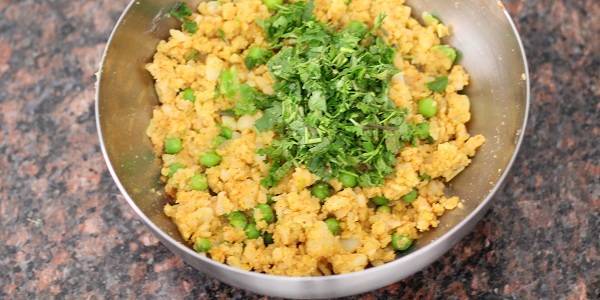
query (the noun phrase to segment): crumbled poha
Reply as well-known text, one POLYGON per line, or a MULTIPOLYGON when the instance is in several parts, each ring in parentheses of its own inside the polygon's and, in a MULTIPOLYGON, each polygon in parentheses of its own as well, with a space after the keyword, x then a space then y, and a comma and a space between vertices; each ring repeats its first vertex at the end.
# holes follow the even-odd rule
POLYGON ((397 255, 392 242, 393 234, 412 240, 418 239, 420 233, 438 227, 440 215, 460 206, 460 198, 444 195, 444 185, 468 166, 477 149, 486 141, 482 135, 470 136, 464 126, 471 118, 469 97, 460 93, 469 82, 469 74, 441 50, 441 39, 450 34, 449 27, 431 17, 423 25, 411 16, 411 9, 401 0, 314 0, 316 18, 336 28, 341 28, 353 21, 360 21, 371 26, 382 12, 386 14, 381 27, 386 42, 396 49, 394 64, 401 72, 392 77, 389 95, 392 102, 408 111, 408 120, 421 123, 425 117, 419 112, 418 101, 429 96, 438 110, 428 119, 431 142, 403 148, 398 154, 394 170, 382 186, 345 188, 337 179, 328 180, 330 189, 323 202, 310 189, 322 179, 303 166, 296 167, 274 187, 266 187, 260 183, 269 169, 267 160, 256 151, 271 144, 277 135, 272 131, 260 132, 253 126, 263 113, 238 117, 220 113, 233 108, 234 103, 216 95, 219 78, 224 70, 234 68, 240 81, 267 95, 274 94, 274 80, 265 64, 249 70, 243 60, 252 47, 266 45, 267 40, 257 21, 268 18, 272 13, 260 0, 220 1, 200 2, 195 12, 182 14, 186 22, 195 22, 194 32, 172 29, 168 40, 160 42, 153 60, 146 67, 154 78, 160 105, 155 108, 147 133, 163 163, 162 172, 166 191, 175 201, 164 206, 164 211, 176 224, 183 238, 193 244, 202 240, 202 250, 213 259, 245 270, 291 276, 316 276, 353 272, 392 261, 397 255), (209 190, 195 190, 190 187, 190 179, 197 174, 205 174, 209 190), (434 78, 447 75, 447 85, 443 91, 434 94, 427 86, 434 78), (183 146, 170 154, 165 153, 165 139, 176 138, 183 146), (199 163, 199 157, 210 152, 216 165, 199 163), (388 201, 378 207, 369 199, 384 196, 388 201), (228 218, 235 212, 244 212, 235 223, 228 218), (265 217, 269 210, 260 204, 270 205, 274 218, 265 217), (193 95, 180 93, 190 88, 193 95), (336 224, 324 222, 333 217, 336 224))

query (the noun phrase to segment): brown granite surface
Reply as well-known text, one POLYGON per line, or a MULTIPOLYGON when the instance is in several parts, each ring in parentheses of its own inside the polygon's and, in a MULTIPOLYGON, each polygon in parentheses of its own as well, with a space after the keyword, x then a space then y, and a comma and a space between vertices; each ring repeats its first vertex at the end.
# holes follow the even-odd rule
MULTIPOLYGON (((97 140, 93 113, 94 73, 107 37, 127 0, 92 0, 69 1, 0 0, 0 227, 0 299, 69 298, 225 298, 248 299, 260 298, 206 277, 184 264, 157 241, 134 215, 113 183, 102 160, 97 140)), ((528 53, 532 77, 532 111, 523 149, 505 186, 497 195, 490 211, 476 229, 439 261, 407 280, 356 298, 453 299, 598 299, 600 294, 600 113, 600 4, 597 0, 505 1, 520 30, 528 53)))

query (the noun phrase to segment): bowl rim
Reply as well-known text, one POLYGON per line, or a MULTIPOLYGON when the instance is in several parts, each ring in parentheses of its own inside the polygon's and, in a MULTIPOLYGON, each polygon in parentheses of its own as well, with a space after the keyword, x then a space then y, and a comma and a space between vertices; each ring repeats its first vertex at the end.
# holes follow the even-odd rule
MULTIPOLYGON (((502 186, 514 163, 520 151, 525 134, 529 117, 531 89, 528 61, 521 37, 515 24, 505 6, 499 7, 503 12, 517 41, 524 66, 524 76, 526 95, 522 126, 517 131, 518 138, 511 158, 493 187, 475 209, 459 222, 438 238, 421 248, 381 265, 367 268, 363 270, 349 273, 319 276, 293 276, 275 275, 244 270, 213 260, 202 254, 197 253, 187 246, 171 237, 149 219, 144 212, 140 209, 126 190, 117 175, 110 160, 104 141, 100 119, 100 88, 103 76, 103 71, 109 49, 116 33, 131 9, 140 0, 131 0, 122 13, 115 24, 104 48, 98 70, 96 74, 95 93, 95 111, 96 127, 102 154, 110 175, 129 205, 146 226, 163 241, 167 242, 186 254, 212 265, 240 275, 251 276, 269 280, 278 280, 290 282, 312 282, 330 279, 347 279, 365 276, 373 273, 395 268, 398 264, 415 258, 423 253, 429 252, 443 243, 452 243, 451 248, 456 242, 450 241, 464 226, 479 215, 480 211, 485 210, 498 190, 502 186)), ((437 260, 437 257, 427 264, 428 265, 437 260)))

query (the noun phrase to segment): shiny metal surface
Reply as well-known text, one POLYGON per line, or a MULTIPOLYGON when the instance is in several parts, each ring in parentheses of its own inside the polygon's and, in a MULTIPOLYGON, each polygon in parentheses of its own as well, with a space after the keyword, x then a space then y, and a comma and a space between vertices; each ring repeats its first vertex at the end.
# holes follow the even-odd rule
POLYGON ((422 11, 432 11, 453 28, 454 34, 448 42, 464 53, 461 63, 471 75, 471 84, 466 92, 472 100, 472 121, 468 124, 471 134, 484 134, 488 140, 470 166, 450 184, 448 192, 464 198, 464 208, 455 210, 442 217, 439 228, 424 235, 412 252, 385 265, 350 274, 321 277, 303 278, 274 276, 243 271, 218 263, 196 253, 182 243, 175 226, 161 211, 165 201, 159 177, 159 163, 145 134, 153 107, 158 103, 151 77, 143 67, 150 60, 159 41, 168 37, 168 30, 176 26, 175 22, 163 16, 168 8, 176 0, 133 0, 121 17, 109 41, 98 77, 96 110, 97 124, 103 153, 113 178, 130 205, 156 236, 171 250, 197 269, 226 283, 258 293, 274 296, 300 298, 319 298, 343 296, 364 292, 388 285, 417 272, 437 259, 466 234, 482 216, 492 200, 492 196, 501 184, 518 151, 527 117, 529 98, 529 81, 525 55, 517 33, 506 11, 494 0, 414 0, 407 3, 414 8, 413 15, 419 16, 422 11))

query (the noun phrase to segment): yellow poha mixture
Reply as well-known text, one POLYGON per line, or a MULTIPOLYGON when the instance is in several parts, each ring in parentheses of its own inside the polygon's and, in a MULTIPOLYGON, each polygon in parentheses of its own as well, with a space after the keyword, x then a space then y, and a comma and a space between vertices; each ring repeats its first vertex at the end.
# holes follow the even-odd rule
POLYGON ((166 191, 175 201, 165 206, 164 211, 176 224, 183 238, 192 244, 199 239, 209 239, 212 245, 207 254, 214 260, 245 270, 291 276, 316 276, 353 272, 395 260, 396 254, 390 244, 393 232, 417 239, 420 233, 438 227, 438 219, 445 211, 460 207, 460 200, 457 196, 446 197, 443 186, 470 164, 470 159, 485 140, 482 135, 470 136, 464 124, 471 119, 469 97, 458 93, 469 83, 469 76, 462 67, 432 48, 451 32, 442 22, 429 22, 424 26, 411 16, 411 8, 404 5, 404 0, 315 0, 315 14, 318 19, 339 29, 354 19, 371 25, 380 13, 386 13, 382 28, 386 42, 396 48, 395 66, 402 71, 392 79, 390 97, 397 106, 408 109, 410 122, 420 122, 425 118, 417 113, 417 100, 432 96, 437 104, 437 114, 428 120, 434 143, 405 148, 400 152, 394 174, 381 187, 344 189, 335 179, 330 182, 335 192, 323 204, 311 194, 309 187, 320 179, 305 168, 297 168, 274 188, 266 189, 259 182, 269 170, 264 158, 257 154, 257 150, 272 143, 274 132, 258 132, 253 125, 262 113, 237 119, 218 113, 234 106, 231 102, 215 96, 218 77, 223 70, 234 66, 240 80, 267 94, 273 94, 273 80, 265 65, 249 71, 243 61, 249 47, 266 45, 264 34, 255 21, 268 18, 271 14, 261 0, 201 2, 191 18, 199 27, 195 34, 173 29, 169 40, 160 42, 153 60, 146 68, 156 80, 156 89, 161 103, 155 110, 147 132, 157 153, 161 153, 166 191), (230 226, 226 216, 233 211, 251 211, 259 204, 267 202, 267 195, 273 195, 276 221, 270 224, 261 220, 259 211, 254 211, 257 229, 272 234, 273 242, 266 247, 262 237, 247 240, 244 230, 230 226), (216 167, 206 168, 198 164, 198 156, 213 149, 213 140, 219 135, 221 123, 234 130, 233 138, 224 142, 215 150, 223 159, 216 167), (449 83, 444 93, 433 94, 425 85, 431 78, 448 75, 449 83), (184 149, 175 155, 163 154, 164 140, 171 136, 181 137, 184 149), (201 173, 206 174, 211 192, 190 190, 189 185, 190 177, 201 173), (381 195, 390 200, 391 212, 377 210, 368 200, 381 195), (340 235, 331 234, 324 220, 332 216, 340 221, 340 235), (196 91, 196 102, 183 100, 180 91, 189 87, 196 91), (411 204, 400 199, 414 189, 418 190, 418 198, 411 204), (189 60, 185 58, 195 48, 201 59, 189 60), (170 167, 176 162, 184 166, 172 175, 170 167), (428 174, 432 179, 421 178, 419 174, 428 174))

